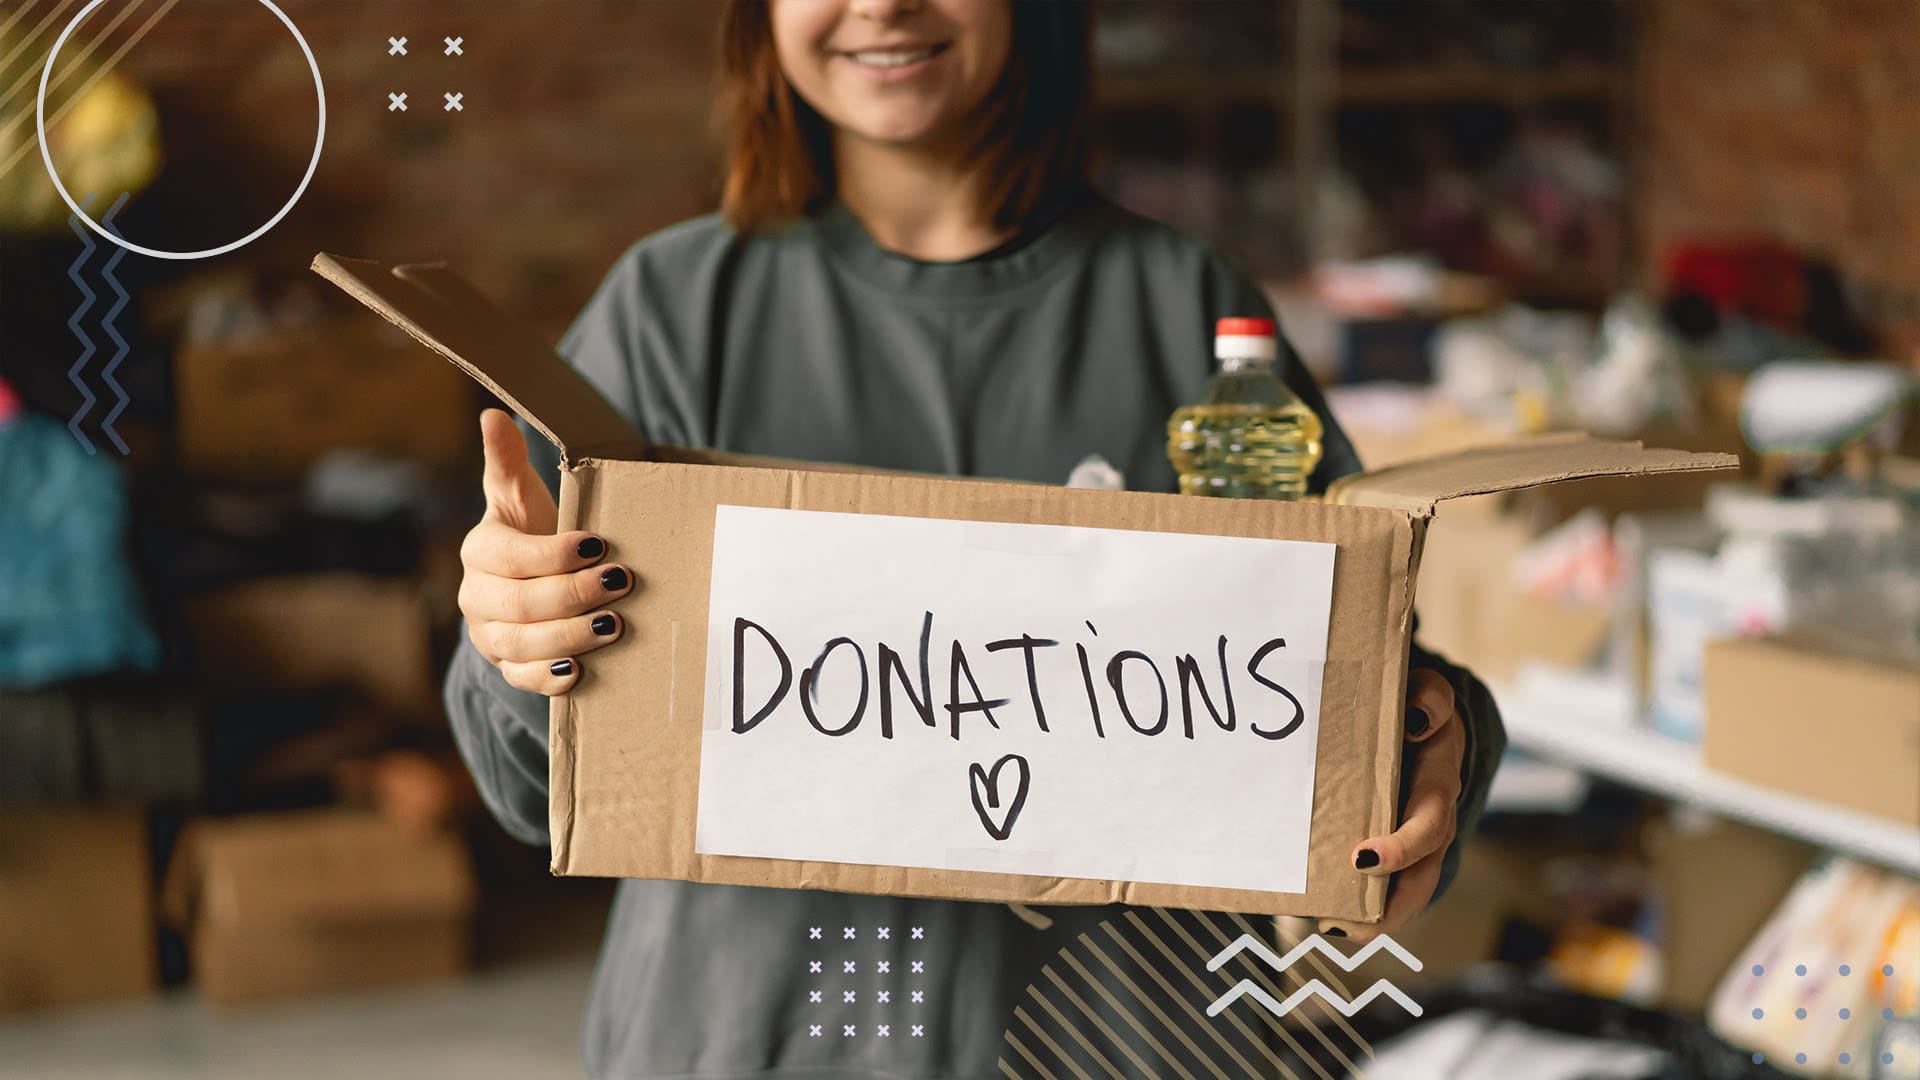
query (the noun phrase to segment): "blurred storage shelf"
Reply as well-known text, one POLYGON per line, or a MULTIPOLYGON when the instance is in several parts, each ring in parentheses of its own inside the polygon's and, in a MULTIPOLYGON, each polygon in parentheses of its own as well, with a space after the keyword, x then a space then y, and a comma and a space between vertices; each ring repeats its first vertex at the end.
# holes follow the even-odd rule
MULTIPOLYGON (((1366 69, 1354 68, 1338 71, 1334 91, 1339 104, 1372 105, 1494 102, 1518 106, 1556 100, 1606 98, 1618 91, 1619 77, 1601 65, 1572 65, 1557 70, 1507 71, 1493 68, 1462 66, 1366 69)), ((1293 84, 1284 68, 1268 72, 1158 71, 1107 74, 1098 81, 1095 100, 1104 105, 1259 103, 1285 104, 1293 92, 1293 84)))
POLYGON ((1625 726, 1618 711, 1577 690, 1576 681, 1524 670, 1514 684, 1496 692, 1511 747, 1572 766, 1591 774, 1914 875, 1920 875, 1920 825, 1906 825, 1784 793, 1716 773, 1702 764, 1697 747, 1642 729, 1625 726))

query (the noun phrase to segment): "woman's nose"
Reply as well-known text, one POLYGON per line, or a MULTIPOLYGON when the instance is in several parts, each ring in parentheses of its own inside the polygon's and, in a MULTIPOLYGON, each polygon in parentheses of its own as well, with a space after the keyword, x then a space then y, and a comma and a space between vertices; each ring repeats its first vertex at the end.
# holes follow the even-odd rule
POLYGON ((924 0, 849 0, 848 11, 853 16, 880 22, 888 22, 915 11, 922 7, 924 0))

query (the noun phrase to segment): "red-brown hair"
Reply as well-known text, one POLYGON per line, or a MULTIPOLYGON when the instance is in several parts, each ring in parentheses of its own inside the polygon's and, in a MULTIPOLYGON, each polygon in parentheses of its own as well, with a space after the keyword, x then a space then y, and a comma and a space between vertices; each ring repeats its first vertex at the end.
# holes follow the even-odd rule
MULTIPOLYGON (((1020 228, 1061 201, 1077 196, 1087 185, 1091 12, 1086 0, 1012 0, 1013 34, 1007 65, 987 103, 978 150, 991 181, 987 192, 997 226, 1020 228)), ((816 212, 834 197, 835 185, 830 124, 795 92, 780 67, 772 35, 768 0, 729 0, 722 18, 719 111, 726 138, 728 158, 721 211, 733 226, 746 233, 816 212)))

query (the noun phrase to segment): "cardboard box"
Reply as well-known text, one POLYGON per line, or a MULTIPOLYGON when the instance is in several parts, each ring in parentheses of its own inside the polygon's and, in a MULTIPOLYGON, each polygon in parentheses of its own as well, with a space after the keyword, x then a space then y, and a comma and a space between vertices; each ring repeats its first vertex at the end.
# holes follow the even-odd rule
POLYGON ((9 811, 0 815, 0 1012, 126 997, 151 992, 156 984, 155 924, 149 839, 144 819, 136 810, 9 811))
MULTIPOLYGON (((597 655, 574 690, 552 702, 551 731, 552 867, 557 874, 646 877, 882 894, 1061 904, 1120 902, 1373 920, 1381 914, 1387 881, 1352 870, 1352 845, 1393 828, 1402 744, 1403 702, 1415 575, 1428 521, 1441 500, 1585 476, 1721 468, 1732 461, 1579 438, 1555 438, 1422 462, 1348 479, 1323 503, 1213 500, 875 472, 646 444, 591 385, 442 266, 394 267, 321 255, 316 270, 479 380, 562 450, 561 528, 591 529, 637 561, 644 585, 620 605, 628 626, 622 643, 597 655), (1080 836, 1064 835, 1058 848, 1006 859, 1007 871, 954 868, 1007 853, 972 832, 972 847, 928 843, 919 864, 698 852, 705 729, 726 734, 725 720, 702 694, 725 691, 708 657, 712 591, 734 579, 712 573, 721 514, 770 507, 794 526, 827 511, 864 539, 904 529, 980 538, 993 552, 1047 558, 1048 550, 1021 548, 1014 535, 1112 545, 1245 538, 1319 543, 1334 550, 1324 664, 1310 690, 1319 702, 1301 889, 1277 891, 1063 874, 1053 860, 1084 854, 1080 836)), ((1014 754, 958 769, 925 798, 953 799, 958 829, 968 790, 987 833, 1001 842, 1029 793, 1025 760, 1003 778, 1014 754)), ((814 791, 795 809, 863 812, 866 832, 900 821, 900 807, 814 791)), ((739 800, 714 804, 721 822, 750 811, 778 823, 782 806, 746 806, 739 800)), ((1125 655, 1098 643, 1118 696, 1125 655)), ((958 658, 948 702, 957 736, 963 705, 958 658)), ((1250 813, 1281 794, 1234 788, 1250 813)), ((1185 574, 1194 553, 1154 564, 1185 574)), ((917 548, 895 548, 888 557, 916 565, 917 548)), ((1104 810, 1130 798, 1110 783, 1104 810)), ((1066 828, 1098 829, 1092 810, 1066 828)), ((865 791, 858 778, 846 777, 833 791, 865 791)), ((1018 606, 1029 594, 978 598, 1018 606)), ((1215 798, 1220 791, 1190 784, 1185 794, 1215 798)), ((1176 837, 1198 847, 1213 841, 1203 833, 1176 837)), ((745 696, 735 686, 736 733, 745 696)), ((776 543, 790 534, 784 524, 767 533, 776 543)), ((1128 608, 1143 624, 1157 614, 1128 608)), ((1095 679, 1082 661, 1090 697, 1095 679)))
POLYGON ((322 455, 343 448, 363 449, 433 465, 458 464, 477 453, 472 387, 385 327, 354 320, 327 324, 302 333, 248 345, 186 345, 176 354, 174 366, 179 452, 184 466, 195 474, 267 481, 297 476, 322 455))
POLYGON ((375 703, 405 717, 439 716, 438 674, 434 666, 427 597, 420 582, 412 578, 383 578, 344 573, 322 573, 251 580, 189 597, 185 610, 201 675, 207 684, 229 692, 254 689, 309 690, 345 686, 359 690, 375 703))
POLYGON ((1432 525, 1421 558, 1420 618, 1422 644, 1495 683, 1510 683, 1524 662, 1535 661, 1568 668, 1584 668, 1604 649, 1612 624, 1612 612, 1605 606, 1564 603, 1530 593, 1514 578, 1514 561, 1538 536, 1525 522, 1509 515, 1456 517, 1450 514, 1432 525))
POLYGON ((192 964, 202 993, 216 1002, 231 1003, 432 980, 466 971, 475 888, 467 852, 455 834, 416 832, 370 812, 327 810, 195 822, 177 854, 167 887, 172 918, 190 928, 192 964))
POLYGON ((1702 757, 1709 768, 1740 779, 1913 826, 1920 826, 1920 664, 1839 656, 1812 644, 1781 638, 1718 640, 1707 645, 1705 665, 1706 723, 1702 757))
POLYGON ((1661 947, 1664 971, 1661 1004, 1691 1015, 1703 1014, 1716 986, 1803 873, 1820 856, 1820 850, 1790 838, 1732 821, 1678 809, 1649 825, 1645 838, 1652 880, 1661 904, 1661 947))

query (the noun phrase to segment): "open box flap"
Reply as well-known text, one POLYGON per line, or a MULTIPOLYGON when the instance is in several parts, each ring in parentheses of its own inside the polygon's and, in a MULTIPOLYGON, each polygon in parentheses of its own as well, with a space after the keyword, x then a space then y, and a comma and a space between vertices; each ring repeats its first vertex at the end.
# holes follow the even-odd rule
POLYGON ((524 326, 504 314, 443 264, 394 265, 319 253, 311 268, 365 305, 445 357, 490 390, 573 461, 586 456, 642 458, 647 444, 629 422, 582 376, 524 326))
POLYGON ((1572 480, 1597 477, 1709 471, 1738 468, 1739 460, 1734 454, 1700 453, 1644 447, 1639 442, 1597 438, 1580 433, 1556 433, 1455 452, 1342 478, 1329 488, 1327 502, 1376 506, 1429 516, 1441 500, 1501 492, 1572 480))

